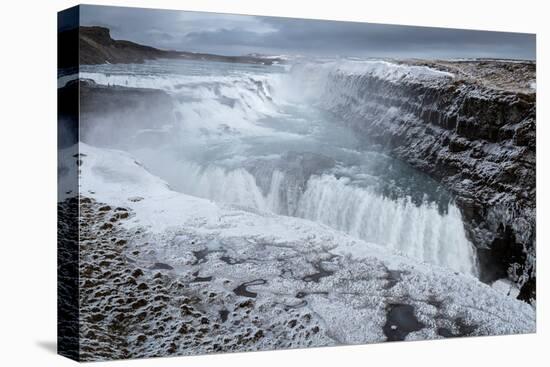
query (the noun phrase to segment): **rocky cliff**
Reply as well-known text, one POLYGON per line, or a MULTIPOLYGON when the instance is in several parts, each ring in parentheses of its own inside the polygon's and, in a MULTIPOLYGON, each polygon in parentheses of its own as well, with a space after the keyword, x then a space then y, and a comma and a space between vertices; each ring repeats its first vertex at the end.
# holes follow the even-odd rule
MULTIPOLYGON (((76 39, 78 39, 78 52, 80 65, 89 65, 109 63, 113 64, 118 63, 142 63, 147 60, 163 58, 173 58, 195 60, 206 60, 224 62, 235 62, 270 65, 275 62, 281 62, 276 58, 265 58, 250 56, 227 56, 211 54, 168 50, 163 50, 152 47, 139 44, 125 40, 115 40, 111 37, 109 28, 95 26, 91 27, 81 27, 58 33, 58 41, 60 49, 76 43, 76 39), (78 36, 74 35, 78 32, 78 36)), ((76 50, 70 50, 70 52, 59 52, 59 67, 64 68, 69 66, 73 66, 72 57, 76 50)))
POLYGON ((140 63, 148 59, 153 59, 171 56, 169 52, 123 40, 115 40, 111 38, 109 29, 101 27, 79 27, 79 54, 80 64, 100 64, 108 62, 111 63, 140 63))
POLYGON ((478 60, 458 62, 429 62, 417 61, 403 62, 408 67, 440 69, 441 77, 381 77, 376 73, 351 73, 336 69, 329 74, 330 91, 325 91, 325 106, 343 121, 361 134, 363 138, 440 181, 453 193, 465 219, 468 235, 477 248, 482 280, 487 282, 504 277, 514 280, 521 289, 519 298, 525 300, 535 299, 535 250, 536 146, 535 131, 536 93, 534 89, 535 64, 530 62, 508 62, 493 60, 478 60), (333 97, 338 90, 338 98, 333 97))

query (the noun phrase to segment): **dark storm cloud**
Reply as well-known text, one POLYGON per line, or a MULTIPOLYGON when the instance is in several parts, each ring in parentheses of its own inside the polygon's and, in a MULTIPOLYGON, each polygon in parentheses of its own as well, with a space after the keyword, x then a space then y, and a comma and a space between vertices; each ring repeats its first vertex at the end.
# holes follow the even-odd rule
POLYGON ((460 57, 485 57, 535 59, 535 36, 531 34, 480 31, 343 22, 267 17, 175 11, 110 7, 84 6, 81 13, 82 25, 100 25, 110 27, 114 38, 125 39, 162 48, 229 54, 244 54, 254 52, 272 54, 294 54, 328 56, 453 58, 460 57))

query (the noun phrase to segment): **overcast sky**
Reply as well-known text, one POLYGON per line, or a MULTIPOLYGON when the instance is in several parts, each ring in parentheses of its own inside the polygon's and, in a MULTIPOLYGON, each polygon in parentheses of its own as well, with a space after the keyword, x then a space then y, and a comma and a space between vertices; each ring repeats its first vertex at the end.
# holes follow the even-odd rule
POLYGON ((490 57, 499 58, 535 59, 535 36, 530 34, 478 31, 347 22, 297 19, 150 9, 92 6, 81 6, 81 25, 96 25, 110 27, 112 38, 123 39, 164 49, 236 55, 252 53, 273 54, 293 54, 319 56, 422 58, 490 57))

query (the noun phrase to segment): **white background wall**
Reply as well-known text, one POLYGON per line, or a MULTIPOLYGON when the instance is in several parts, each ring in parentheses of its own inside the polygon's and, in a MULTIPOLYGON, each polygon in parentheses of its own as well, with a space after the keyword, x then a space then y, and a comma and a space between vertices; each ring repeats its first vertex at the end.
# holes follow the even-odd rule
MULTIPOLYGON (((1 20, 0 123, 0 366, 66 366, 74 363, 55 354, 56 326, 56 11, 78 4, 74 1, 32 1, 2 1, 1 20)), ((544 8, 545 1, 417 0, 338 0, 334 1, 274 0, 179 0, 119 0, 103 1, 95 0, 94 4, 134 6, 203 11, 403 24, 537 33, 538 141, 538 335, 454 339, 445 341, 415 342, 271 352, 246 353, 93 364, 99 366, 215 366, 280 365, 327 366, 353 365, 372 366, 414 365, 431 366, 539 366, 548 355, 549 342, 547 276, 549 228, 548 212, 549 106, 549 10, 544 8)))

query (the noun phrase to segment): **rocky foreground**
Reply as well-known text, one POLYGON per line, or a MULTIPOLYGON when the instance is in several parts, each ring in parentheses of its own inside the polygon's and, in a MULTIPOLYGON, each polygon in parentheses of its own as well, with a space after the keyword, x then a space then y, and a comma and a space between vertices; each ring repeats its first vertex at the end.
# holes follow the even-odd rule
MULTIPOLYGON (((199 354, 214 352, 245 351, 291 347, 303 347, 333 344, 332 340, 323 332, 319 318, 306 308, 275 302, 257 302, 255 293, 247 289, 247 282, 231 289, 231 280, 221 280, 229 289, 212 286, 213 278, 196 269, 210 266, 204 251, 195 251, 194 265, 184 274, 176 274, 172 265, 154 261, 150 256, 151 249, 139 249, 128 244, 143 241, 148 236, 139 230, 127 231, 119 226, 133 213, 122 207, 113 207, 85 197, 80 199, 81 221, 80 270, 80 312, 81 316, 80 333, 80 360, 116 359, 176 355, 199 354)), ((250 287, 263 282, 249 282, 250 287)))
MULTIPOLYGON (((79 313, 78 322, 61 325, 61 330, 76 331, 80 339, 73 357, 83 361, 236 351, 244 351, 409 340, 437 339, 451 337, 535 332, 535 311, 529 304, 514 299, 471 277, 395 255, 380 247, 360 241, 313 222, 226 206, 174 192, 161 180, 147 172, 141 164, 125 153, 80 144, 77 154, 73 148, 61 152, 61 189, 78 167, 81 179, 79 201, 67 190, 60 199, 60 226, 61 245, 71 246, 72 213, 78 204, 80 242, 78 265, 79 309, 74 310, 69 303, 60 309, 79 313)), ((74 257, 61 256, 61 269, 69 269, 74 257)), ((72 253, 61 248, 60 254, 72 253)))

